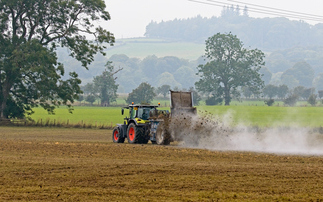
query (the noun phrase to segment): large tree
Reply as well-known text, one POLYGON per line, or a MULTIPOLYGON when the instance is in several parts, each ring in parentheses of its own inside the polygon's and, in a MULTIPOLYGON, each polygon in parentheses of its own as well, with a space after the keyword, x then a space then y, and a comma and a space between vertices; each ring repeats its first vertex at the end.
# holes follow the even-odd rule
POLYGON ((266 85, 263 90, 263 94, 271 99, 277 95, 278 93, 278 87, 274 85, 270 84, 268 85, 266 85))
POLYGON ((144 104, 151 103, 153 99, 156 95, 154 91, 154 88, 149 84, 145 82, 143 82, 135 89, 130 93, 129 94, 126 100, 127 103, 130 104, 133 102, 136 104, 144 104))
POLYGON ((82 66, 86 68, 92 62, 95 55, 101 51, 102 55, 105 47, 101 44, 106 43, 112 45, 114 42, 114 36, 103 28, 93 25, 94 21, 102 20, 106 21, 110 19, 110 15, 105 9, 105 4, 103 0, 62 0, 58 1, 54 0, 0 0, 0 7, 0 118, 12 118, 16 117, 23 118, 26 113, 32 113, 31 108, 35 106, 41 106, 51 113, 52 113, 56 106, 63 104, 70 105, 80 92, 79 86, 80 82, 76 73, 72 72, 69 79, 63 81, 64 69, 63 65, 57 62, 56 47, 67 47, 71 56, 80 61, 82 66), (92 35, 91 40, 89 40, 85 37, 92 35))
POLYGON ((225 105, 229 105, 233 96, 238 96, 239 94, 238 87, 248 87, 253 93, 259 93, 259 91, 263 86, 263 82, 261 79, 261 75, 259 71, 264 64, 263 60, 264 56, 263 52, 257 49, 252 49, 250 50, 243 48, 243 43, 234 35, 230 33, 228 34, 223 34, 219 33, 206 39, 206 48, 205 57, 210 61, 204 65, 198 65, 198 75, 200 76, 200 80, 196 82, 196 86, 199 91, 211 94, 216 98, 224 98, 225 105))

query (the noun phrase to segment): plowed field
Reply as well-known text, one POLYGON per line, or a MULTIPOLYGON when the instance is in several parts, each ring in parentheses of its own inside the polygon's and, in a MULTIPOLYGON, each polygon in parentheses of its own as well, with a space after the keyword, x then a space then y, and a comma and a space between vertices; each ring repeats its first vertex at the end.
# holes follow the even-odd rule
POLYGON ((75 129, 0 127, 0 200, 20 201, 234 201, 311 201, 318 201, 323 200, 323 156, 294 156, 241 152, 225 152, 183 148, 174 144, 168 146, 148 145, 114 144, 111 139, 111 130, 75 129))

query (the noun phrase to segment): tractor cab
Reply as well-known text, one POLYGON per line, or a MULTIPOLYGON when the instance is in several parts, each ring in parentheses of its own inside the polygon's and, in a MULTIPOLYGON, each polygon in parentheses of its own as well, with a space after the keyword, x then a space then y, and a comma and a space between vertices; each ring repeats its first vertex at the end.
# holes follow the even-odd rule
POLYGON ((124 109, 128 109, 129 111, 129 119, 127 116, 125 119, 127 122, 128 125, 131 121, 133 121, 137 124, 144 124, 147 122, 149 122, 149 116, 151 111, 156 109, 159 106, 149 105, 129 105, 129 106, 122 108, 122 116, 124 113, 124 109))

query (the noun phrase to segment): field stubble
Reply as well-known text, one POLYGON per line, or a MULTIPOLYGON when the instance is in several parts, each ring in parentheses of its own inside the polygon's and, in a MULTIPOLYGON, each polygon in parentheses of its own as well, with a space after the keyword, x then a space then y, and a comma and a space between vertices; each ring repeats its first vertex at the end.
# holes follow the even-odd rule
POLYGON ((323 200, 322 194, 323 186, 323 158, 319 156, 276 155, 247 152, 223 152, 179 147, 176 143, 169 146, 118 144, 111 143, 111 130, 104 130, 48 128, 34 128, 0 127, 0 200, 45 201, 55 201, 59 200, 68 201, 229 201, 233 200, 244 201, 285 201, 323 200))

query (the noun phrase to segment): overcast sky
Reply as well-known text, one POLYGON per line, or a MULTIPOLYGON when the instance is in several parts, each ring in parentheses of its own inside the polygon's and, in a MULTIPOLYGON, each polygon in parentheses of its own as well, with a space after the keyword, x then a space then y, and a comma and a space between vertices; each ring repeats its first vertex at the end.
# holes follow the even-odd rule
MULTIPOLYGON (((113 33, 118 38, 143 37, 145 32, 145 27, 152 21, 156 21, 156 22, 172 20, 176 18, 181 19, 195 17, 198 15, 205 17, 219 16, 221 13, 222 7, 193 2, 186 0, 105 0, 107 6, 107 10, 110 14, 112 19, 104 27, 113 33)), ((239 4, 241 9, 241 5, 250 4, 246 5, 251 9, 251 4, 261 5, 264 6, 298 12, 314 15, 323 15, 323 0, 269 0, 236 0, 235 2, 231 0, 216 0, 216 1, 235 5, 239 4)), ((254 17, 275 17, 272 15, 263 15, 249 11, 249 16, 254 17)), ((208 3, 213 3, 206 0, 195 0, 198 1, 208 3)), ((306 21, 312 24, 315 24, 319 22, 306 21)))

